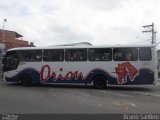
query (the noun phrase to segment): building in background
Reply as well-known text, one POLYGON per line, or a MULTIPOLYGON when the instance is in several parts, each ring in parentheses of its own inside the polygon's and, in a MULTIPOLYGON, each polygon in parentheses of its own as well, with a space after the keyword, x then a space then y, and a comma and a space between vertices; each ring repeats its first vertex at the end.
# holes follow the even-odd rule
POLYGON ((14 31, 11 31, 0 29, 0 44, 5 44, 5 50, 6 50, 17 47, 34 47, 34 43, 33 42, 29 43, 28 41, 23 40, 23 36, 18 33, 14 31))

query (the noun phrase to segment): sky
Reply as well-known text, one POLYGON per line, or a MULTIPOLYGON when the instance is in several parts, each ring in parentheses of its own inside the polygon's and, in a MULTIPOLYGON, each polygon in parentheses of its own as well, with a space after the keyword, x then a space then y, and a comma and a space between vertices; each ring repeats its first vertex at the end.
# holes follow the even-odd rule
POLYGON ((4 23, 4 29, 17 32, 23 36, 23 39, 33 43, 37 46, 47 46, 64 44, 73 43, 84 42, 88 42, 94 45, 115 44, 151 44, 151 32, 143 33, 142 31, 150 29, 151 28, 144 29, 142 26, 154 24, 155 31, 157 31, 156 38, 157 43, 160 43, 160 5, 160 0, 0 0, 0 26, 2 30, 3 26, 3 20, 7 18, 7 22, 4 23))

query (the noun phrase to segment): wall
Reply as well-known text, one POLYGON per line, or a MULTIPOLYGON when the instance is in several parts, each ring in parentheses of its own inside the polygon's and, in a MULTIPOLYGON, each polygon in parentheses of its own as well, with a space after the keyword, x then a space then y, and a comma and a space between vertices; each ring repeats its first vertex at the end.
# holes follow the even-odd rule
MULTIPOLYGON (((13 31, 9 31, 5 30, 4 32, 4 36, 5 40, 6 50, 16 47, 26 47, 30 46, 28 41, 22 40, 22 37, 17 38, 16 35, 17 34, 19 34, 13 31)), ((3 43, 3 31, 4 30, 0 29, 0 43, 3 43)))

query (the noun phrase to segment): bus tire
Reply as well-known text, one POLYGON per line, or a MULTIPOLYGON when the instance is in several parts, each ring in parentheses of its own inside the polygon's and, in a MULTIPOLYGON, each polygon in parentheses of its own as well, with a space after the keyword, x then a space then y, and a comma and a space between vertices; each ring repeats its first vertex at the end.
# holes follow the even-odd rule
POLYGON ((30 75, 28 74, 23 74, 20 78, 21 85, 27 87, 28 87, 32 85, 32 79, 30 75))
POLYGON ((107 82, 105 77, 103 76, 96 76, 95 78, 94 76, 93 82, 93 86, 97 89, 104 89, 106 86, 107 82))

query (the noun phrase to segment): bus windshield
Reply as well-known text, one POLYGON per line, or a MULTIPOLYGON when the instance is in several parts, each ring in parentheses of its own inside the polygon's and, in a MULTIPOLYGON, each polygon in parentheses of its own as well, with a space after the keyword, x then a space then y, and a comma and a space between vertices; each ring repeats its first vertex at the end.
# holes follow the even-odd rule
POLYGON ((8 51, 3 61, 4 63, 4 70, 2 71, 5 71, 16 70, 19 64, 19 58, 16 52, 17 51, 10 51, 9 53, 8 51))

